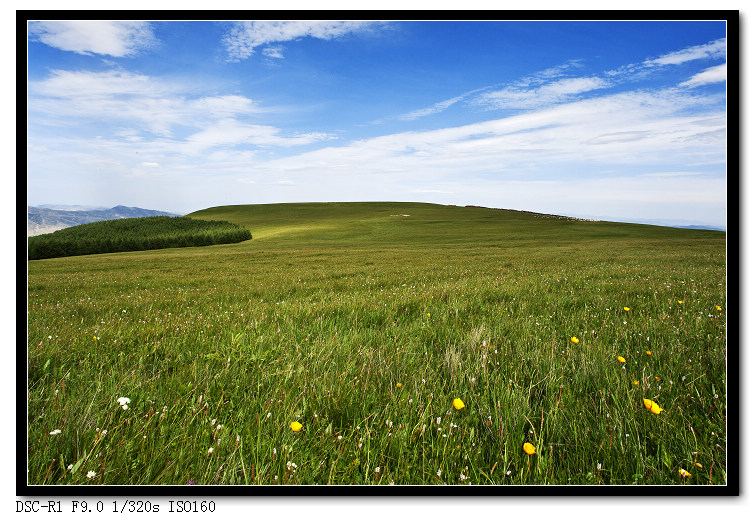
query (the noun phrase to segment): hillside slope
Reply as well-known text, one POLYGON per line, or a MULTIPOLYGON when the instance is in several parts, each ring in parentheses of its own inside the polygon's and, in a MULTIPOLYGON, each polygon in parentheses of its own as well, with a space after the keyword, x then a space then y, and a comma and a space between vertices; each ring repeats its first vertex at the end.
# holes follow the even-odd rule
POLYGON ((693 239, 725 239, 725 233, 634 224, 584 220, 527 212, 469 206, 465 207, 420 203, 384 202, 349 202, 345 203, 301 203, 219 206, 191 213, 189 217, 210 220, 226 220, 249 228, 254 236, 253 246, 263 242, 278 246, 300 245, 305 242, 357 246, 373 245, 448 246, 482 245, 495 246, 572 244, 586 238, 664 239, 682 236, 693 239))

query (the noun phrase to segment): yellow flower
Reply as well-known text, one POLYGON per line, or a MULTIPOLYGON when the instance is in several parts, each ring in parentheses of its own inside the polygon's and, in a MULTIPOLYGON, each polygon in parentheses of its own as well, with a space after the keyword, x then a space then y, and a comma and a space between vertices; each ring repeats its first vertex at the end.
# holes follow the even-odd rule
POLYGON ((682 300, 678 300, 678 304, 681 304, 679 305, 683 304, 683 301, 682 300))
POLYGON ((534 454, 536 450, 535 446, 530 443, 531 442, 525 442, 523 446, 523 450, 529 455, 530 455, 534 454))
POLYGON ((623 309, 627 312, 630 311, 630 308, 625 306, 623 309))
POLYGON ((301 423, 297 422, 292 422, 290 426, 292 430, 292 431, 296 432, 300 431, 303 425, 301 423))
POLYGON ((717 305, 715 306, 716 310, 720 311, 722 310, 721 306, 717 305))
POLYGON ((652 355, 652 352, 649 350, 647 350, 646 353, 648 356, 652 355))
POLYGON ((633 385, 639 385, 639 381, 635 380, 633 381, 633 385))
POLYGON ((679 473, 682 478, 688 478, 692 476, 693 475, 681 467, 679 470, 679 473))
POLYGON ((643 399, 644 406, 652 413, 657 415, 658 414, 662 411, 664 410, 655 402, 649 399, 643 399))
POLYGON ((657 376, 654 377, 657 382, 660 382, 660 378, 657 376))
POLYGON ((620 363, 625 363, 626 361, 626 359, 624 357, 620 356, 618 356, 617 359, 620 363))
POLYGON ((579 343, 579 339, 576 337, 571 337, 571 342, 577 344, 575 343, 579 343))
POLYGON ((397 388, 398 386, 399 388, 402 387, 402 383, 400 382, 398 382, 397 384, 397 388))
POLYGON ((455 409, 460 410, 464 408, 465 406, 461 399, 459 398, 455 398, 453 402, 453 405, 455 409))
POLYGON ((703 468, 702 464, 698 463, 695 463, 695 466, 702 469, 703 468))

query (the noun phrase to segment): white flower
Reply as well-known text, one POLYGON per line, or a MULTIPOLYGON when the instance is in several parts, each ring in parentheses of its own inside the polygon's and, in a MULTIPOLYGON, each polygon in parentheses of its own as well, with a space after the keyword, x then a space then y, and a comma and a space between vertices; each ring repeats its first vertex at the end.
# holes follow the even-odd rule
POLYGON ((125 397, 121 397, 117 399, 117 401, 121 406, 126 405, 132 401, 129 398, 125 397))
POLYGON ((380 471, 380 467, 376 467, 375 469, 375 473, 379 473, 380 471))
POLYGON ((600 471, 602 469, 602 465, 603 464, 599 463, 597 465, 597 470, 600 471))
POLYGON ((96 473, 95 472, 90 470, 87 474, 87 478, 91 479, 95 477, 96 475, 96 473))
POLYGON ((128 408, 128 405, 124 404, 125 405, 121 405, 121 408, 124 410, 128 410, 129 406, 128 408))
POLYGON ((61 433, 62 431, 60 429, 56 429, 48 433, 51 435, 56 435, 61 433))
POLYGON ((69 470, 71 470, 73 468, 73 464, 68 464, 70 465, 66 468, 69 470))
POLYGON ((440 477, 442 472, 441 472, 440 468, 437 472, 437 476, 440 477))
POLYGON ((105 429, 103 429, 101 433, 102 436, 105 436, 107 434, 107 430, 105 429))
POLYGON ((441 421, 441 417, 437 417, 436 421, 436 425, 437 424, 439 425, 441 421))
POLYGON ((217 430, 220 430, 222 427, 223 426, 219 424, 218 426, 217 424, 217 430))
POLYGON ((216 422, 216 419, 213 419, 211 422, 211 426, 214 426, 216 422))
POLYGON ((214 449, 213 447, 210 447, 207 453, 208 453, 208 455, 213 453, 214 449))

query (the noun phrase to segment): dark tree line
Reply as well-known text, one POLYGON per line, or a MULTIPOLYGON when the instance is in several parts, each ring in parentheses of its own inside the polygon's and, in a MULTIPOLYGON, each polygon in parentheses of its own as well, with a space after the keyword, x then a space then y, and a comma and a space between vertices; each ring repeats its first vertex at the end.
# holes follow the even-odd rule
POLYGON ((102 221, 80 225, 56 231, 52 233, 28 237, 28 260, 81 255, 157 249, 177 247, 205 246, 209 245, 235 243, 251 239, 252 235, 248 229, 228 221, 211 221, 179 217, 155 216, 102 221))

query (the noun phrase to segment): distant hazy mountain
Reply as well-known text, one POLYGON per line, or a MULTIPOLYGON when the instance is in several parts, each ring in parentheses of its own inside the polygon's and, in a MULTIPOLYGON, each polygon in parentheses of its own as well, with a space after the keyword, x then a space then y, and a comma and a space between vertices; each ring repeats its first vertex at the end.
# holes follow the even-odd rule
POLYGON ((70 211, 103 211, 109 208, 106 206, 95 206, 73 205, 44 204, 35 207, 40 208, 55 210, 70 211))
POLYGON ((134 207, 128 207, 119 205, 109 209, 83 209, 79 206, 65 206, 66 209, 52 209, 45 207, 38 207, 28 206, 27 211, 27 235, 31 236, 51 232, 68 227, 99 221, 117 219, 156 216, 178 216, 177 214, 134 207))

